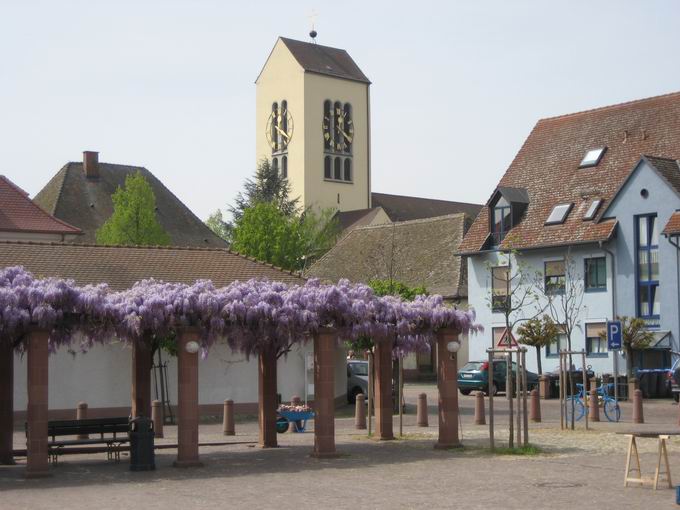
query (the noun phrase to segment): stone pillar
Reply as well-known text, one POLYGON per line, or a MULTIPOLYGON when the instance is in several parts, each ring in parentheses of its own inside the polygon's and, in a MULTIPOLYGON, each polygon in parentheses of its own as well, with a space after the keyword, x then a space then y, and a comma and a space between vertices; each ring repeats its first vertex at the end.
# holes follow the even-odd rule
POLYGON ((375 406, 376 428, 377 438, 381 440, 393 440, 393 407, 392 384, 392 375, 393 371, 392 362, 392 350, 393 342, 391 339, 376 342, 375 347, 375 375, 376 382, 374 390, 375 394, 375 406))
POLYGON ((143 340, 138 340, 133 342, 132 351, 132 405, 131 414, 133 418, 138 416, 151 417, 151 382, 152 354, 150 344, 143 340))
POLYGON ((154 434, 155 438, 164 438, 164 412, 162 402, 158 400, 153 400, 152 403, 151 419, 152 419, 154 430, 154 434))
POLYGON ((627 386, 628 384, 628 399, 629 401, 633 401, 635 393, 635 392, 638 388, 638 380, 634 378, 633 378, 628 381, 627 386))
POLYGON ((435 445, 435 449, 449 449, 461 446, 459 439, 458 406, 457 365, 456 355, 451 355, 446 347, 449 342, 458 341, 458 332, 453 329, 443 329, 438 331, 436 336, 437 356, 437 375, 439 398, 439 436, 438 441, 435 445))
POLYGON ((594 385, 592 386, 589 392, 589 419, 593 422, 600 422, 599 411, 599 400, 597 392, 594 385))
POLYGON ((177 459, 174 463, 174 467, 186 467, 201 466, 198 449, 198 422, 199 418, 198 401, 198 353, 187 352, 187 345, 191 342, 199 343, 200 337, 198 328, 185 328, 180 331, 178 339, 178 407, 177 411, 178 429, 178 452, 177 459))
POLYGON ((428 427, 428 414, 427 397, 426 393, 420 393, 418 396, 416 414, 417 412, 417 427, 428 427))
POLYGON ((314 338, 314 409, 315 413, 314 434, 314 451, 312 456, 320 458, 336 457, 334 420, 335 408, 334 388, 335 376, 335 363, 337 336, 335 330, 328 328, 321 328, 314 338))
POLYGON ((545 399, 550 399, 550 381, 549 377, 545 375, 541 375, 539 378, 539 388, 540 398, 545 399))
POLYGON ((636 389, 633 394, 633 423, 640 424, 644 423, 643 405, 642 390, 636 389))
POLYGON ((223 435, 228 436, 234 436, 235 434, 234 402, 230 399, 224 400, 223 415, 223 435))
MULTIPOLYGON (((82 420, 87 419, 88 415, 88 404, 82 401, 78 402, 76 410, 76 420, 82 420)), ((76 439, 89 439, 89 434, 78 434, 76 439)))
POLYGON ((481 391, 475 391, 475 401, 474 424, 477 425, 486 425, 485 414, 485 410, 484 393, 481 391))
POLYGON ((13 402, 13 394, 14 388, 13 384, 14 372, 14 351, 11 341, 4 341, 0 340, 0 465, 11 465, 15 463, 13 457, 13 415, 14 411, 13 402))
POLYGON ((277 392, 277 362, 275 350, 268 350, 258 355, 258 399, 259 407, 258 411, 259 423, 259 443, 262 448, 277 447, 276 414, 276 410, 278 405, 277 392))
POLYGON ((48 462, 48 389, 48 341, 49 335, 48 331, 39 329, 32 329, 28 336, 27 357, 27 384, 28 396, 27 419, 28 424, 26 478, 36 478, 50 476, 48 462))
POLYGON ((533 422, 541 422, 541 414, 539 394, 537 390, 533 389, 530 393, 530 414, 529 419, 533 422))

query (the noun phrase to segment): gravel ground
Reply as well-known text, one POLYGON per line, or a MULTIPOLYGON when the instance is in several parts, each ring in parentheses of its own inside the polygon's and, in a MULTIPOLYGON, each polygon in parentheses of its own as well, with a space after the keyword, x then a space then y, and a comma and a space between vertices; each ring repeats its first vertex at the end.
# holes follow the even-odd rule
MULTIPOLYGON (((506 508, 541 508, 562 509, 586 506, 607 509, 674 508, 675 492, 667 489, 623 488, 626 437, 615 433, 631 428, 629 405, 623 404, 623 424, 599 423, 587 432, 579 422, 575 431, 559 430, 559 407, 555 401, 542 402, 544 422, 530 426, 530 442, 540 448, 542 453, 530 456, 491 455, 488 451, 488 428, 472 424, 474 398, 460 398, 464 449, 438 452, 432 448, 436 438, 436 389, 430 385, 409 385, 406 390, 406 403, 414 403, 419 392, 428 394, 430 406, 430 428, 416 427, 412 404, 404 420, 405 439, 383 442, 367 438, 366 432, 354 430, 350 407, 340 410, 336 422, 339 459, 319 460, 310 457, 314 437, 311 433, 279 435, 280 448, 263 450, 255 446, 258 425, 252 421, 237 423, 237 437, 222 437, 220 424, 201 425, 201 442, 232 442, 226 446, 201 447, 202 468, 173 469, 176 450, 158 450, 156 472, 133 473, 128 470, 125 455, 121 463, 105 461, 105 454, 64 456, 49 479, 27 480, 22 478, 24 458, 15 466, 0 466, 0 509, 87 508, 107 509, 136 507, 143 508, 184 509, 222 507, 239 508, 301 508, 312 504, 330 508, 506 508)), ((669 401, 654 401, 645 404, 646 428, 674 427, 679 409, 669 401)), ((654 473, 656 444, 654 440, 640 440, 642 468, 646 476, 654 473)), ((496 400, 499 443, 507 440, 507 406, 502 398, 496 400)), ((680 477, 680 458, 673 443, 670 450, 671 471, 680 477)), ((174 443, 177 428, 166 427, 166 437, 158 443, 174 443)), ((17 449, 26 444, 22 433, 17 431, 15 438, 17 449)), ((395 416, 395 433, 399 422, 395 416)))

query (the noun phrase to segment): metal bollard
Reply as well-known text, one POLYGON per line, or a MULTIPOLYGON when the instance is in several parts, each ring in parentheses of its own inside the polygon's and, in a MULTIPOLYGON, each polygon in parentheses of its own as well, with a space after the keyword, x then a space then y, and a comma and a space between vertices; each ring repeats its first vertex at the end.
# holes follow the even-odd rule
POLYGON ((158 400, 153 400, 152 403, 151 414, 151 418, 153 423, 154 433, 155 438, 164 438, 163 427, 164 421, 162 403, 158 400))
POLYGON ((474 421, 475 425, 486 425, 485 412, 484 393, 478 390, 475 394, 475 408, 474 421))
MULTIPOLYGON (((80 401, 77 405, 76 414, 76 420, 82 420, 87 419, 88 411, 88 403, 80 401)), ((76 439, 89 439, 89 434, 79 434, 76 439)))
POLYGON ((362 392, 356 396, 355 409, 355 428, 359 430, 363 430, 367 428, 366 421, 366 412, 365 397, 362 392))
POLYGON ((540 423, 541 421, 540 396, 537 389, 533 389, 530 393, 530 414, 529 418, 531 422, 540 423))
POLYGON ((425 393, 421 393, 418 397, 417 406, 417 426, 422 427, 428 427, 428 418, 427 401, 427 397, 425 393))
POLYGON ((644 423, 643 409, 642 394, 642 390, 636 389, 633 395, 633 423, 644 423))
POLYGON ((228 399, 224 401, 223 420, 223 435, 227 436, 231 436, 235 435, 234 410, 234 403, 232 399, 228 399))
POLYGON ((588 394, 590 395, 589 402, 589 417, 592 422, 600 422, 599 411, 599 400, 598 396, 597 391, 593 386, 588 394))

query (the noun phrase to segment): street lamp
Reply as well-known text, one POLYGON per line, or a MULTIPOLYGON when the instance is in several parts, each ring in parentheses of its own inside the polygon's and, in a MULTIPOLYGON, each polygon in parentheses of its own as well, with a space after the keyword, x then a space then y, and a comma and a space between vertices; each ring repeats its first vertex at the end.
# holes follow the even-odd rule
POLYGON ((456 354, 459 350, 461 346, 460 342, 456 340, 454 340, 447 343, 447 349, 450 354, 450 358, 451 360, 455 359, 456 354))
POLYGON ((200 347, 199 343, 195 341, 190 341, 185 344, 185 351, 190 354, 196 354, 198 351, 200 347))

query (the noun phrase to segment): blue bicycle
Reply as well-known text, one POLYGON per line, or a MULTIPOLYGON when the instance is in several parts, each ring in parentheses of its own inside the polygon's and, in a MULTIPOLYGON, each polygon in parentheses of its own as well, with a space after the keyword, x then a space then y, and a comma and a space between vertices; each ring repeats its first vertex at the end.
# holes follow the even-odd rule
MULTIPOLYGON (((612 389, 613 391, 614 383, 609 383, 596 388, 598 399, 598 406, 604 408, 604 413, 609 422, 618 422, 620 419, 621 411, 618 402, 609 394, 612 389)), ((576 384, 579 394, 570 396, 566 400, 566 412, 567 420, 570 421, 572 413, 572 401, 573 403, 573 411, 575 421, 581 420, 585 414, 588 407, 588 400, 590 397, 584 390, 583 384, 576 384)))

